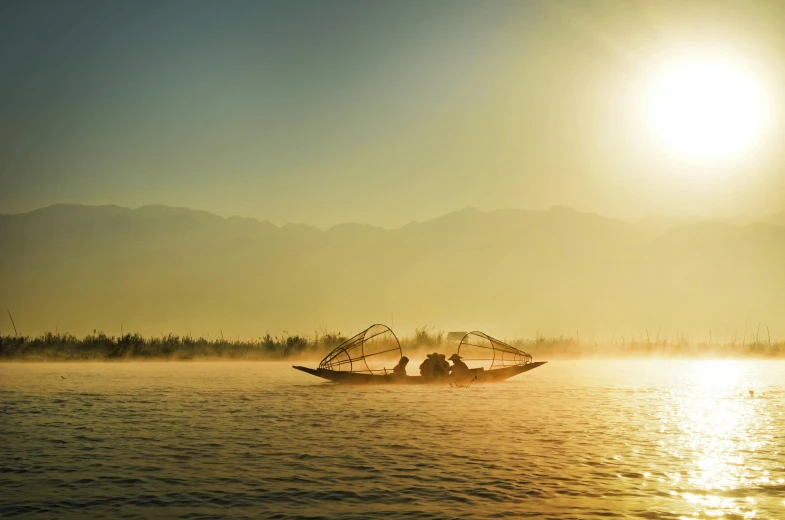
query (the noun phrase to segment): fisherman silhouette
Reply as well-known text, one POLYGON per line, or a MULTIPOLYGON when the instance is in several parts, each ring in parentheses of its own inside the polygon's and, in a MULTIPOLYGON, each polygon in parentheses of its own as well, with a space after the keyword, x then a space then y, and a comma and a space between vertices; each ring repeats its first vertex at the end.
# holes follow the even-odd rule
POLYGON ((403 356, 398 363, 393 369, 393 375, 396 377, 406 377, 406 367, 409 361, 409 357, 403 356))
POLYGON ((433 354, 428 354, 427 357, 419 367, 421 376, 427 379, 434 377, 434 372, 436 364, 435 353, 433 354))
POLYGON ((434 377, 445 377, 449 375, 450 365, 446 360, 445 355, 441 354, 434 353, 434 377))
POLYGON ((454 363, 450 368, 450 372, 452 376, 462 378, 468 376, 470 372, 468 366, 461 360, 462 358, 457 354, 453 354, 449 359, 454 363))

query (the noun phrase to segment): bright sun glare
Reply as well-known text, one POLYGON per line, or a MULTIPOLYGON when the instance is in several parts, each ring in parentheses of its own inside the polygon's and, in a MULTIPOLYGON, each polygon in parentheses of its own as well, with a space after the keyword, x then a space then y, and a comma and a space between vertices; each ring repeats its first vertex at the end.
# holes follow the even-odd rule
POLYGON ((767 100, 762 83, 742 62, 725 57, 700 55, 688 57, 684 56, 667 61, 655 74, 647 92, 645 107, 648 122, 655 136, 668 152, 684 160, 703 162, 721 161, 740 157, 752 151, 759 144, 765 130, 768 114, 767 100))

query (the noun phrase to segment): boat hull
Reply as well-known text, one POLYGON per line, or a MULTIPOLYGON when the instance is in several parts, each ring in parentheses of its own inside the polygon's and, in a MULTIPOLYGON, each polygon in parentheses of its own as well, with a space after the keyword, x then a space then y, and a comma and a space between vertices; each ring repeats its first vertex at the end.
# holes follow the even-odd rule
POLYGON ((419 376, 394 377, 393 375, 377 375, 343 371, 336 371, 324 369, 313 369, 301 366, 292 366, 298 370, 336 383, 349 384, 445 384, 454 383, 461 384, 473 381, 478 383, 497 382, 505 380, 538 367, 547 362, 534 362, 529 364, 506 367, 487 371, 483 369, 472 369, 469 376, 459 378, 451 376, 443 378, 426 378, 419 376))

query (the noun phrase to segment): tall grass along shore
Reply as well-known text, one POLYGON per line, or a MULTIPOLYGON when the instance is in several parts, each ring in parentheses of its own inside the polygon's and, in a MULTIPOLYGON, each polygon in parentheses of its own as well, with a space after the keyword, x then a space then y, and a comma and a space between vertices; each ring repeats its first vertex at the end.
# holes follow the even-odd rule
MULTIPOLYGON (((139 334, 108 335, 96 331, 82 338, 69 334, 44 334, 36 337, 0 335, 0 361, 50 362, 55 361, 101 361, 160 360, 179 361, 204 359, 227 360, 258 360, 319 359, 347 338, 339 333, 316 333, 312 336, 302 335, 265 336, 246 340, 209 339, 200 337, 170 335, 159 337, 144 337, 139 334)), ((644 356, 701 358, 722 357, 785 358, 785 342, 756 337, 740 342, 692 341, 687 336, 675 339, 645 338, 598 340, 589 341, 568 337, 539 337, 531 339, 518 339, 506 340, 512 345, 528 352, 536 359, 599 357, 631 357, 644 356)), ((449 354, 457 349, 457 343, 447 341, 444 333, 424 327, 415 331, 414 335, 400 339, 405 354, 437 350, 449 354)))

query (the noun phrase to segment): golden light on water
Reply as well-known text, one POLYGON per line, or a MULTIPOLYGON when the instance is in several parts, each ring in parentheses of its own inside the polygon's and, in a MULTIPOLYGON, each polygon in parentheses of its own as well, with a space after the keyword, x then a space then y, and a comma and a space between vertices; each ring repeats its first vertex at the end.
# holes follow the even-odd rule
POLYGON ((645 96, 645 113, 651 131, 666 153, 688 161, 718 163, 738 158, 753 151, 760 143, 767 129, 770 108, 762 78, 742 58, 716 53, 699 53, 666 59, 655 70, 645 96))
POLYGON ((683 461, 681 472, 669 474, 670 483, 680 496, 703 515, 710 517, 721 517, 727 514, 752 519, 756 514, 756 500, 748 495, 761 486, 772 485, 771 475, 754 461, 762 452, 771 448, 771 419, 767 413, 765 395, 750 395, 749 389, 755 391, 754 383, 747 379, 744 367, 733 361, 707 361, 695 363, 682 388, 674 391, 672 405, 667 415, 661 417, 662 431, 669 430, 675 433, 666 447, 670 455, 683 461))

